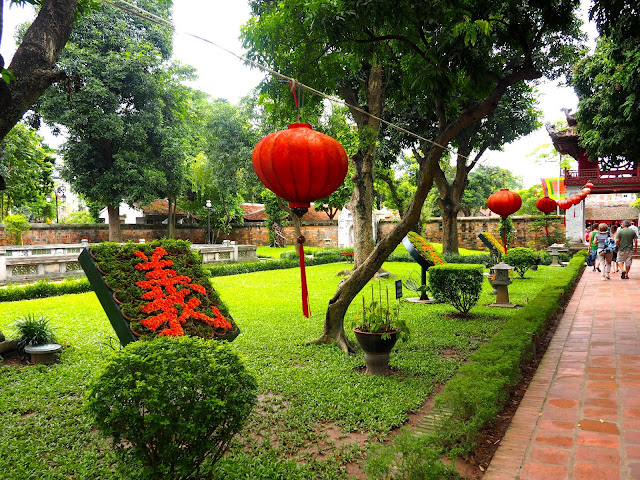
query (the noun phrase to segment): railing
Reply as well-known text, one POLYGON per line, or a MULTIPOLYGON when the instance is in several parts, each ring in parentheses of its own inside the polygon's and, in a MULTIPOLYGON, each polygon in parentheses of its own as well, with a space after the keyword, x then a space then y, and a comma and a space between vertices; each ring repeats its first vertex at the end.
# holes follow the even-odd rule
MULTIPOLYGON (((12 246, 0 247, 0 284, 33 282, 43 279, 58 280, 68 277, 85 275, 78 261, 78 256, 82 249, 90 245, 84 241, 79 244, 71 244, 12 246)), ((226 241, 221 245, 208 245, 196 244, 191 247, 199 251, 205 264, 232 262, 240 262, 257 260, 256 245, 237 245, 233 242, 226 241)))
POLYGON ((640 165, 632 169, 627 168, 607 170, 601 170, 600 168, 592 169, 570 170, 565 170, 565 185, 580 185, 590 180, 596 184, 603 184, 603 185, 619 183, 628 184, 640 184, 640 165))

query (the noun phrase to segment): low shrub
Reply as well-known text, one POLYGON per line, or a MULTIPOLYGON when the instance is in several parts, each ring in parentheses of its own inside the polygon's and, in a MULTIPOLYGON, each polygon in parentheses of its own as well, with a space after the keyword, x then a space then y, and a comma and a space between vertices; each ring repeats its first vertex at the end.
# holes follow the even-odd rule
POLYGON ((447 263, 468 264, 480 264, 488 267, 492 265, 491 256, 483 254, 478 254, 464 255, 452 253, 444 253, 443 256, 447 263))
POLYGON ((22 234, 30 230, 30 225, 28 221, 24 216, 16 214, 17 215, 9 215, 4 218, 3 222, 5 227, 4 228, 7 233, 12 236, 14 241, 16 245, 22 245, 22 234))
POLYGON ((524 278, 525 273, 531 266, 539 264, 539 254, 534 250, 529 248, 519 247, 515 247, 508 250, 508 252, 502 255, 502 262, 514 267, 515 271, 519 274, 520 278, 524 278))
POLYGON ((237 356, 228 345, 191 337, 159 337, 152 340, 133 342, 114 354, 102 371, 89 385, 86 406, 102 435, 112 438, 112 444, 119 460, 118 467, 126 474, 138 479, 176 479, 201 478, 222 456, 236 433, 240 430, 256 401, 256 381, 247 372, 237 356))
POLYGON ((15 326, 18 332, 18 349, 23 350, 27 346, 47 344, 55 342, 55 335, 47 317, 30 313, 15 321, 15 326))
MULTIPOLYGON (((253 272, 293 268, 299 267, 299 261, 297 255, 294 258, 286 260, 272 260, 253 262, 247 262, 223 264, 210 266, 203 266, 203 269, 209 277, 217 277, 249 273, 253 272)), ((330 263, 345 262, 348 260, 339 255, 327 255, 316 258, 307 258, 304 263, 308 266, 320 265, 330 263)))
POLYGON ((428 273, 429 290, 437 301, 451 304, 455 309, 466 315, 472 307, 477 303, 482 289, 483 273, 483 267, 479 265, 455 264, 443 264, 429 268, 428 273))
POLYGON ((61 282, 52 282, 45 280, 41 280, 36 283, 24 285, 10 285, 5 288, 0 288, 0 302, 4 302, 24 300, 77 293, 82 293, 92 291, 92 287, 86 278, 78 278, 76 279, 68 279, 61 282))

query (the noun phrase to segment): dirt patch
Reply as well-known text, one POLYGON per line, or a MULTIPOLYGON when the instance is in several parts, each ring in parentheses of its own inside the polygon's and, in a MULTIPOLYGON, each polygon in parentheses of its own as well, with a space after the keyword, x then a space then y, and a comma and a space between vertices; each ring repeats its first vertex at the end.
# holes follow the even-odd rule
POLYGON ((460 313, 449 313, 451 314, 447 314, 443 315, 444 318, 455 319, 463 319, 470 320, 474 319, 478 317, 477 315, 466 313, 468 314, 460 313))
POLYGON ((27 358, 29 358, 25 355, 20 354, 18 350, 11 350, 13 351, 6 352, 2 354, 2 365, 5 366, 24 367, 30 365, 27 358))

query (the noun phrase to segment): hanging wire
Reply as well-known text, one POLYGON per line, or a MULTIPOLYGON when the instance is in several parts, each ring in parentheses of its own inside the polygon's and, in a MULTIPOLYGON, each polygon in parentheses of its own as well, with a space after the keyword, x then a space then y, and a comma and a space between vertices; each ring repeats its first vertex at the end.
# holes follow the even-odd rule
MULTIPOLYGON (((118 3, 126 5, 127 7, 117 4, 109 0, 102 0, 103 2, 121 10, 125 11, 156 24, 168 27, 175 31, 207 43, 230 54, 238 59, 287 82, 288 83, 334 103, 340 104, 374 119, 387 126, 417 139, 423 141, 470 161, 469 157, 459 154, 454 150, 385 120, 343 100, 315 89, 281 73, 257 62, 234 52, 223 46, 201 36, 187 32, 178 30, 173 22, 151 13, 124 0, 117 0, 118 3)), ((292 86, 292 91, 295 99, 299 117, 299 109, 296 95, 292 86)))

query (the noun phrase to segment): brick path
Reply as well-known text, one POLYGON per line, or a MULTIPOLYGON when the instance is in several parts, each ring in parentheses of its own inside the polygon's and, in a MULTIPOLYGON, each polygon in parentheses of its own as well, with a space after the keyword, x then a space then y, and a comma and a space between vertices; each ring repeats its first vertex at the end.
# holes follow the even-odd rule
POLYGON ((624 280, 613 273, 611 281, 600 281, 600 274, 587 267, 583 274, 547 351, 485 475, 483 480, 599 480, 640 479, 640 261, 635 260, 630 273, 630 279, 624 280))

